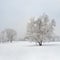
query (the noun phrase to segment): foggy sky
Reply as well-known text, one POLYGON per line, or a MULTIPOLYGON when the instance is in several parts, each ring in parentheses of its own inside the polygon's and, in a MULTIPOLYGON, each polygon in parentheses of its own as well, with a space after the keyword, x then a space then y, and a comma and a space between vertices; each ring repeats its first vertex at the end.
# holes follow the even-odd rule
POLYGON ((58 0, 0 0, 0 31, 5 29, 6 28, 11 28, 15 29, 18 33, 18 35, 21 37, 19 38, 24 37, 26 30, 26 24, 30 16, 39 16, 43 14, 44 13, 45 13, 50 16, 51 19, 54 18, 56 22, 55 34, 56 33, 58 35, 60 35, 60 27, 59 29, 60 23, 60 1, 58 0))

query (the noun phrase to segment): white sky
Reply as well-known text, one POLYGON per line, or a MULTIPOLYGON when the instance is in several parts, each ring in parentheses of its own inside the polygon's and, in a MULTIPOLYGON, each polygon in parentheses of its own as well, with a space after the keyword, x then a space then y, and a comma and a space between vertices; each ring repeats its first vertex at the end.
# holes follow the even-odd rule
POLYGON ((52 18, 50 19, 54 18, 56 22, 56 26, 55 30, 57 35, 60 35, 60 27, 59 29, 60 23, 60 0, 0 0, 0 30, 4 30, 6 28, 11 28, 15 29, 18 33, 20 37, 23 37, 25 35, 26 27, 26 22, 30 16, 39 16, 43 13, 45 12, 47 14, 52 18))

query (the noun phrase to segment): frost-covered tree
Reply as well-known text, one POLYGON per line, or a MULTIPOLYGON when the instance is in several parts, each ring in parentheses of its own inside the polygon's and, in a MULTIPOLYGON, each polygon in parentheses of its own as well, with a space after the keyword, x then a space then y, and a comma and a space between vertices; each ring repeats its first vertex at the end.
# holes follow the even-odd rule
POLYGON ((16 35, 17 35, 16 31, 12 29, 7 29, 5 30, 7 39, 11 42, 16 39, 16 35))
POLYGON ((27 31, 26 38, 32 38, 32 41, 36 41, 35 42, 39 43, 40 47, 41 46, 43 41, 48 40, 52 39, 50 38, 54 36, 54 28, 56 24, 54 19, 53 18, 50 22, 48 15, 44 14, 41 16, 39 16, 35 21, 35 18, 33 17, 31 18, 29 23, 27 25, 27 31))
POLYGON ((0 41, 3 42, 11 41, 9 42, 11 42, 16 39, 17 34, 15 30, 11 29, 6 29, 2 31, 1 32, 0 41))
POLYGON ((0 36, 0 42, 5 42, 6 40, 5 41, 6 38, 5 31, 1 31, 0 36))

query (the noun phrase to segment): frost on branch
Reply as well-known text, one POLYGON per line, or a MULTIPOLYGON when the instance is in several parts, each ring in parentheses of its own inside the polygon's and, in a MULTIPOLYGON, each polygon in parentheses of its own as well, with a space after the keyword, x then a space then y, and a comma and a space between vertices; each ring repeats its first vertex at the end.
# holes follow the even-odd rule
POLYGON ((29 23, 27 25, 27 31, 26 38, 32 39, 32 41, 34 41, 38 43, 40 44, 38 45, 42 45, 42 42, 48 40, 50 40, 54 35, 54 28, 56 25, 55 20, 54 19, 50 20, 49 19, 48 15, 41 15, 43 16, 39 16, 36 21, 34 17, 31 18, 29 23))

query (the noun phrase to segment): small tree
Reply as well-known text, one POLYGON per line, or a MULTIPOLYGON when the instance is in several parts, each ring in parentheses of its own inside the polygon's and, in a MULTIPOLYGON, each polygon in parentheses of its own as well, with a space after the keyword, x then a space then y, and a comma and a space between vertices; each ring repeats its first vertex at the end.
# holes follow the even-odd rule
POLYGON ((1 35, 2 42, 3 41, 10 41, 11 42, 16 39, 16 35, 17 35, 16 31, 12 29, 5 29, 5 30, 1 32, 2 37, 1 35))
POLYGON ((6 36, 7 38, 11 43, 14 39, 15 41, 16 34, 17 34, 15 30, 11 29, 6 29, 5 32, 6 30, 6 36))
POLYGON ((35 40, 38 44, 39 42, 40 47, 41 46, 43 41, 49 39, 49 41, 52 36, 53 38, 54 33, 55 21, 53 18, 50 22, 49 19, 49 17, 48 16, 43 14, 43 15, 37 18, 37 20, 34 19, 36 18, 31 18, 29 23, 27 25, 27 33, 26 38, 32 38, 34 42, 35 40))
POLYGON ((0 36, 1 34, 0 38, 0 42, 5 42, 6 40, 6 36, 5 31, 1 31, 0 36))

